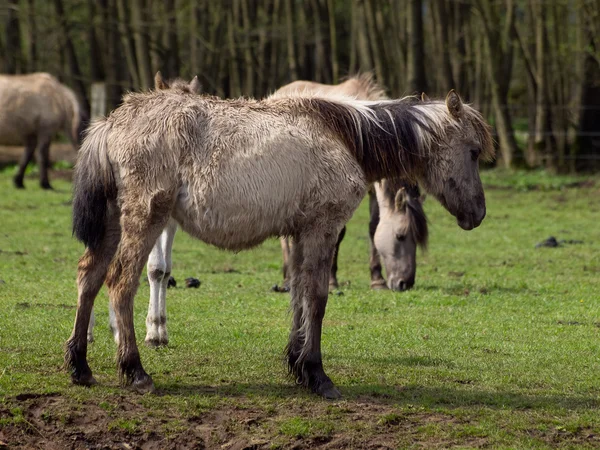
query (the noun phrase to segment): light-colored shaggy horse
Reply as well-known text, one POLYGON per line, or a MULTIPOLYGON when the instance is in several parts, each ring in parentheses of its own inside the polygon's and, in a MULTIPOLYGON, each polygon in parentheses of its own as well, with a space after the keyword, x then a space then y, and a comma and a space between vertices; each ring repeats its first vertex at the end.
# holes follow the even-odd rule
POLYGON ((23 180, 26 167, 31 160, 37 147, 39 156, 40 182, 43 189, 51 189, 48 177, 49 159, 49 149, 52 138, 60 131, 64 132, 76 151, 79 145, 79 140, 88 116, 80 107, 77 99, 72 90, 62 84, 49 73, 33 73, 26 75, 0 75, 0 145, 25 145, 25 152, 20 162, 18 171, 14 179, 15 187, 24 188, 23 180))
MULTIPOLYGON (((409 290, 414 284, 416 269, 416 246, 427 247, 428 227, 418 187, 396 178, 374 183, 369 190, 370 221, 369 225, 371 286, 376 289, 386 288, 386 283, 382 273, 382 258, 387 273, 389 288, 395 290, 409 290)), ((147 266, 150 295, 146 324, 145 343, 150 346, 162 346, 168 344, 166 301, 167 289, 172 267, 172 247, 177 227, 175 220, 170 220, 151 251, 147 266)), ((279 89, 273 96, 281 97, 314 94, 326 96, 347 95, 362 100, 387 100, 385 93, 374 81, 370 74, 365 73, 351 78, 335 86, 303 81, 296 81, 279 89)), ((179 79, 166 82, 159 71, 155 77, 155 90, 171 89, 186 93, 200 93, 200 88, 197 76, 189 83, 179 79)), ((275 287, 280 293, 289 291, 290 276, 289 261, 292 240, 284 236, 281 240, 283 255, 283 268, 284 280, 283 287, 275 287)), ((345 234, 345 225, 338 236, 329 279, 329 290, 337 287, 337 263, 339 246, 345 234)), ((110 326, 118 344, 118 334, 114 312, 109 306, 110 326)), ((88 330, 88 342, 93 342, 94 314, 92 313, 88 330)))
MULTIPOLYGON (((416 255, 417 245, 426 248, 428 237, 427 219, 422 207, 422 199, 417 186, 398 179, 392 179, 374 183, 369 190, 369 199, 370 221, 369 226, 371 287, 375 289, 389 288, 393 290, 402 291, 409 289, 414 285, 416 272, 416 255), (381 256, 388 279, 387 285, 382 273, 381 256)), ((282 97, 310 95, 329 96, 344 95, 360 100, 389 100, 384 91, 373 79, 372 74, 364 73, 352 77, 336 86, 307 81, 295 81, 278 89, 271 97, 282 97)), ((286 237, 281 239, 284 281, 282 287, 275 286, 274 290, 282 292, 288 291, 290 282, 289 259, 292 243, 291 239, 286 237)), ((340 233, 336 247, 329 279, 330 290, 338 287, 337 275, 339 246, 345 234, 345 226, 340 233)))
POLYGON ((144 392, 155 387, 142 365, 135 338, 133 318, 133 303, 142 269, 155 242, 172 217, 185 232, 217 247, 237 251, 250 248, 273 236, 291 236, 295 242, 291 262, 292 327, 287 348, 289 370, 299 382, 326 398, 337 398, 341 395, 323 369, 321 353, 321 331, 328 293, 329 271, 338 234, 359 204, 369 184, 393 176, 420 183, 455 216, 460 227, 469 231, 480 224, 485 216, 485 199, 478 168, 479 157, 492 158, 493 147, 489 129, 479 113, 464 103, 452 90, 444 101, 421 102, 411 98, 376 102, 314 97, 224 100, 164 90, 125 95, 122 105, 106 118, 93 123, 80 151, 74 177, 73 224, 75 235, 87 245, 78 267, 78 301, 74 329, 66 344, 65 361, 74 383, 85 385, 96 383, 87 361, 87 330, 95 297, 103 283, 107 284, 119 334, 117 361, 125 382, 144 392))

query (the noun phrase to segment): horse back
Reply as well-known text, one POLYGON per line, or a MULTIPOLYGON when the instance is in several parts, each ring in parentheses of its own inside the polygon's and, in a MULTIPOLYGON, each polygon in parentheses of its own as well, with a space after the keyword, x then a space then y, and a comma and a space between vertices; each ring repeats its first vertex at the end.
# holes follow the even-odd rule
POLYGON ((25 75, 0 75, 0 143, 7 145, 22 145, 27 137, 33 135, 49 139, 60 130, 68 133, 74 106, 72 98, 66 98, 65 89, 52 75, 45 73, 37 73, 25 75))

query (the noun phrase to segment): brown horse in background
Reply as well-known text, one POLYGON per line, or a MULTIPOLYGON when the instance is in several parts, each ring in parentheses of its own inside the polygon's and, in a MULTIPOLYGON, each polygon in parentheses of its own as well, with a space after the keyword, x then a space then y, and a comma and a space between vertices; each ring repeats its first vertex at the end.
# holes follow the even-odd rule
POLYGON ((48 177, 48 169, 50 164, 49 151, 51 140, 59 131, 64 132, 76 151, 78 149, 81 137, 87 121, 87 114, 80 106, 76 97, 72 90, 62 84, 49 73, 33 73, 25 75, 0 75, 0 145, 25 145, 25 151, 19 165, 18 171, 14 178, 14 183, 17 188, 24 188, 23 181, 26 167, 32 159, 36 147, 39 155, 40 184, 43 189, 51 189, 48 177))
MULTIPOLYGON (((369 190, 369 202, 370 220, 369 224, 371 289, 383 289, 387 288, 398 291, 403 291, 413 287, 416 273, 416 247, 426 248, 428 239, 428 226, 418 185, 397 179, 373 183, 369 190), (382 256, 388 281, 383 277, 381 260, 382 256)), ((346 96, 360 100, 388 100, 384 89, 376 83, 371 73, 364 73, 351 77, 338 85, 329 85, 308 81, 295 81, 278 89, 271 97, 302 96, 316 94, 323 97, 334 96, 346 96)), ((293 243, 288 237, 281 239, 283 258, 283 272, 284 280, 282 286, 275 285, 272 289, 279 292, 289 292, 290 275, 289 260, 293 243)), ((345 235, 345 225, 338 237, 329 279, 329 290, 338 288, 337 272, 339 247, 345 235)))

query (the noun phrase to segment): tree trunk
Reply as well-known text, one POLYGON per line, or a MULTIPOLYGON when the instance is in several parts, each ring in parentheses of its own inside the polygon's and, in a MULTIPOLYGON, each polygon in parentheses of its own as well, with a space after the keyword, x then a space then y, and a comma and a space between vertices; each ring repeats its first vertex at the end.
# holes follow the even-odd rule
POLYGON ((116 0, 99 0, 103 23, 104 49, 106 57, 105 72, 107 88, 106 95, 106 110, 110 111, 115 108, 119 102, 122 92, 122 87, 120 84, 119 69, 122 65, 119 56, 119 46, 118 25, 114 13, 116 9, 116 0))
POLYGON ((139 74, 135 51, 135 46, 131 36, 132 36, 129 18, 129 13, 126 0, 116 0, 119 28, 120 34, 128 68, 132 83, 138 89, 141 85, 140 74, 139 74))
POLYGON ((356 10, 356 24, 358 60, 358 71, 367 71, 372 70, 373 66, 369 44, 368 34, 364 18, 365 16, 365 6, 363 0, 358 0, 355 2, 356 10))
POLYGON ((248 96, 254 95, 254 67, 252 55, 252 41, 250 27, 251 27, 248 3, 248 0, 241 0, 242 17, 242 21, 244 36, 244 59, 245 71, 244 94, 248 96))
POLYGON ((164 0, 164 4, 166 16, 163 39, 163 45, 164 59, 163 57, 164 69, 168 77, 176 77, 180 75, 180 67, 179 50, 177 34, 177 26, 176 17, 175 0, 164 0))
POLYGON ((336 26, 335 13, 334 0, 327 0, 327 4, 329 21, 330 44, 331 54, 330 58, 331 60, 332 76, 332 80, 333 84, 337 84, 339 77, 339 67, 337 47, 336 26))
POLYGON ((428 86, 425 69, 425 59, 422 10, 423 8, 422 0, 408 0, 409 16, 408 74, 408 88, 409 92, 418 94, 428 91, 428 86))
POLYGON ((485 54, 486 68, 490 82, 490 88, 500 147, 500 159, 503 166, 509 169, 512 165, 514 156, 519 151, 514 134, 511 117, 508 108, 508 90, 512 73, 513 41, 515 10, 512 0, 507 0, 506 7, 505 23, 501 34, 499 29, 501 21, 493 5, 486 0, 478 0, 477 6, 481 15, 485 35, 486 50, 485 54))
POLYGON ((377 81, 383 85, 385 85, 385 79, 386 79, 383 68, 383 63, 379 46, 380 39, 377 30, 376 23, 373 11, 374 5, 372 4, 374 0, 364 0, 364 8, 367 27, 368 35, 368 40, 370 44, 370 48, 375 69, 377 81))
POLYGON ((20 34, 19 9, 18 0, 8 0, 7 20, 5 34, 5 46, 4 71, 9 74, 14 74, 23 72, 25 68, 22 63, 22 55, 20 34))
POLYGON ((89 115, 90 109, 90 105, 87 91, 80 68, 76 54, 74 45, 69 34, 69 28, 63 5, 62 0, 54 0, 54 4, 60 25, 65 52, 67 56, 67 61, 74 88, 78 95, 84 109, 89 115))
POLYGON ((581 110, 578 127, 578 135, 574 152, 577 158, 576 170, 600 170, 600 61, 596 56, 599 50, 596 41, 597 37, 594 31, 594 24, 589 15, 582 19, 584 27, 584 41, 587 45, 587 50, 584 55, 583 75, 580 106, 581 110))
POLYGON ((27 67, 29 73, 36 72, 37 68, 37 61, 38 57, 37 50, 37 41, 38 37, 36 20, 35 1, 33 0, 28 0, 28 13, 27 17, 28 39, 28 63, 27 67))
POLYGON ((439 30, 438 33, 438 46, 440 50, 441 64, 441 77, 443 90, 447 92, 453 89, 457 89, 453 75, 450 51, 450 40, 448 20, 449 18, 449 12, 446 7, 446 0, 435 0, 435 10, 437 13, 439 30))
POLYGON ((556 170, 555 149, 555 143, 552 131, 549 96, 548 77, 548 73, 546 65, 546 60, 548 49, 548 40, 546 32, 546 6, 543 1, 535 4, 535 10, 536 24, 535 28, 536 44, 536 73, 537 77, 536 81, 537 87, 535 141, 534 145, 536 153, 541 156, 545 167, 551 170, 556 170))
POLYGON ((234 7, 228 11, 227 18, 227 32, 229 52, 230 59, 229 60, 229 90, 228 97, 239 97, 241 94, 241 87, 239 79, 239 73, 237 57, 237 52, 235 38, 235 27, 234 12, 236 8, 234 7))
POLYGON ((107 64, 103 64, 102 55, 99 46, 96 33, 95 19, 98 15, 96 4, 97 2, 93 0, 88 0, 88 18, 89 22, 87 32, 88 32, 89 54, 90 70, 90 74, 92 81, 99 81, 104 79, 104 68, 107 64))
POLYGON ((290 77, 290 81, 298 80, 298 75, 296 55, 295 49, 294 30, 294 24, 292 7, 291 0, 284 0, 285 4, 286 21, 287 41, 287 59, 290 77))
POLYGON ((144 0, 131 0, 130 4, 131 8, 131 18, 134 37, 136 58, 137 62, 140 85, 136 87, 146 90, 154 86, 151 62, 150 58, 149 37, 147 26, 148 22, 147 13, 147 2, 144 0))

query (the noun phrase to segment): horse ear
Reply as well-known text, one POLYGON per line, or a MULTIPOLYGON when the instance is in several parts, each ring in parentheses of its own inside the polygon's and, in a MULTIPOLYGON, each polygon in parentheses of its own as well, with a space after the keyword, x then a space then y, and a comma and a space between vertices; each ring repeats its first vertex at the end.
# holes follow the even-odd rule
POLYGON ((463 106, 462 101, 459 95, 452 89, 448 94, 446 98, 446 105, 451 115, 456 119, 461 119, 463 112, 463 106))
POLYGON ((189 86, 191 92, 198 94, 201 92, 201 85, 199 81, 197 76, 196 76, 190 81, 189 86))
POLYGON ((398 212, 402 212, 403 214, 406 210, 408 199, 408 195, 404 187, 401 187, 397 192, 395 198, 395 210, 398 212))
POLYGON ((160 71, 157 71, 157 72, 154 78, 155 85, 155 89, 157 90, 161 90, 168 89, 169 86, 167 84, 164 80, 160 71))
POLYGON ((421 97, 421 101, 424 102, 429 102, 430 100, 430 99, 426 94, 425 92, 422 92, 421 97))

